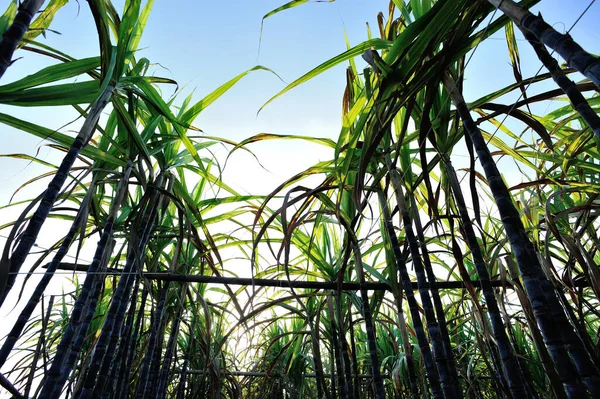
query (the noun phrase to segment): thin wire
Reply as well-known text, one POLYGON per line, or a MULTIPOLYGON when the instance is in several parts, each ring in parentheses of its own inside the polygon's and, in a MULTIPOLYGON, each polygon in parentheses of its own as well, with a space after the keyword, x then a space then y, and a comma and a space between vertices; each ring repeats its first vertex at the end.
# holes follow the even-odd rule
MULTIPOLYGON (((108 277, 114 276, 131 275, 139 275, 139 272, 123 272, 117 271, 93 272, 89 272, 85 270, 65 270, 63 271, 57 271, 53 272, 53 275, 71 275, 74 273, 79 273, 88 275, 104 275, 108 277)), ((8 275, 43 275, 47 272, 41 272, 35 271, 33 272, 9 272, 8 275)), ((164 272, 165 274, 169 274, 168 272, 164 272)), ((148 272, 142 272, 143 274, 148 272)), ((158 273, 163 273, 162 271, 158 273)))
POLYGON ((580 20, 584 15, 591 7, 595 2, 597 0, 592 0, 590 3, 578 18, 567 32, 568 35, 570 32, 574 27, 580 20))

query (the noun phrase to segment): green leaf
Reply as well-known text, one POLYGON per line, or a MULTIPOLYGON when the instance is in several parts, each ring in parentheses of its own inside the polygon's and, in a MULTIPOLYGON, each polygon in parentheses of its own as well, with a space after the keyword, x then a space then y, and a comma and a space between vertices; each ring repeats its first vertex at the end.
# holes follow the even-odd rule
POLYGON ((39 16, 31 23, 27 32, 26 32, 20 45, 21 46, 25 45, 29 41, 33 40, 41 34, 45 34, 45 30, 49 27, 52 21, 58 10, 68 3, 68 0, 51 0, 45 7, 39 16))
POLYGON ((16 15, 17 11, 17 0, 12 0, 8 7, 4 13, 0 18, 0 36, 4 33, 12 23, 16 15))
POLYGON ((268 68, 258 65, 238 75, 219 87, 187 110, 180 119, 183 123, 191 125, 191 124, 200 112, 205 109, 230 89, 240 80, 251 72, 259 70, 267 71, 277 75, 275 72, 268 68))
POLYGON ((295 139, 307 141, 326 146, 331 148, 335 148, 336 144, 333 140, 326 138, 312 137, 308 136, 294 135, 287 135, 268 133, 260 133, 249 138, 244 140, 238 144, 230 151, 229 156, 238 149, 248 144, 266 140, 284 139, 289 140, 293 140, 295 139))
POLYGON ((17 91, 17 92, 0 93, 0 103, 4 104, 24 106, 53 106, 64 105, 87 104, 94 102, 99 94, 99 81, 88 81, 56 85, 17 91))
MULTIPOLYGON (((73 142, 73 138, 64 134, 8 115, 0 113, 0 122, 12 127, 23 131, 45 140, 49 140, 67 148, 70 147, 73 142)), ((122 166, 126 165, 126 162, 107 153, 91 145, 87 145, 82 149, 81 154, 95 161, 100 160, 116 166, 122 166)))
POLYGON ((100 66, 100 57, 92 57, 79 60, 72 61, 46 67, 35 73, 27 76, 19 80, 6 85, 0 86, 0 92, 5 93, 13 91, 23 90, 61 80, 71 78, 90 71, 100 66))
POLYGON ((364 42, 321 64, 285 87, 285 88, 270 99, 260 108, 259 112, 270 103, 276 99, 300 84, 304 83, 337 65, 359 55, 363 54, 367 49, 387 49, 393 44, 389 41, 375 38, 364 42))

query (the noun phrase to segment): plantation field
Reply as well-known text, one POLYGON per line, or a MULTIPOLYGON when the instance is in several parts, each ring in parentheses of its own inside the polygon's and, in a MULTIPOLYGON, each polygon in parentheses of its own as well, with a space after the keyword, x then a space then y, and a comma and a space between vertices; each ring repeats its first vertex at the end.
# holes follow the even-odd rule
POLYGON ((600 6, 592 1, 512 0, 378 0, 215 2, 132 0, 9 0, 0 19, 0 166, 0 398, 248 398, 252 399, 469 398, 600 398, 600 178, 600 64, 596 25, 600 6))

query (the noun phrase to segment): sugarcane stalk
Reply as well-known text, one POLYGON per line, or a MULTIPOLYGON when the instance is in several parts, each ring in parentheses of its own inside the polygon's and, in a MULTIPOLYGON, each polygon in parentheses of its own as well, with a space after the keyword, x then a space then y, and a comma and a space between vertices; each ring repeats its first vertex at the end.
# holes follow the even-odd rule
MULTIPOLYGON (((103 360, 99 370, 97 379, 91 396, 96 399, 100 397, 104 392, 108 390, 106 387, 110 374, 115 362, 119 361, 117 354, 120 350, 119 342, 123 343, 121 339, 124 331, 122 326, 118 329, 114 329, 109 342, 107 352, 103 360)), ((133 287, 129 302, 130 304, 129 308, 135 308, 135 303, 137 299, 137 291, 140 279, 136 274, 133 284, 133 287)))
POLYGON ((404 355, 406 359, 407 371, 409 382, 409 388, 412 399, 418 399, 419 391, 417 383, 417 377, 415 371, 413 351, 413 348, 409 338, 406 322, 404 318, 404 312, 402 306, 402 290, 401 286, 398 286, 399 292, 395 290, 392 291, 397 311, 397 318, 404 351, 404 355))
POLYGON ((102 112, 110 100, 114 90, 114 85, 109 84, 92 105, 88 114, 78 135, 77 135, 52 180, 49 184, 38 207, 28 223, 25 231, 12 255, 8 266, 10 273, 7 279, 5 286, 0 285, 0 306, 2 305, 13 286, 17 275, 30 252, 31 249, 37 238, 42 226, 51 210, 68 176, 70 170, 81 151, 87 144, 95 131, 98 120, 102 112))
MULTIPOLYGON (((24 395, 26 398, 30 397, 29 393, 30 393, 32 387, 38 360, 41 354, 42 355, 43 346, 45 342, 45 337, 46 331, 51 314, 54 303, 54 296, 50 296, 50 298, 45 314, 42 319, 42 327, 40 331, 40 335, 37 343, 34 357, 31 363, 31 371, 28 377, 26 386, 24 391, 24 395)), ((44 314, 44 302, 42 297, 42 314, 44 314)))
POLYGON ((117 397, 127 397, 127 390, 129 386, 132 366, 136 348, 138 343, 138 338, 140 335, 140 330, 145 311, 146 302, 148 294, 148 290, 144 288, 142 295, 138 312, 133 329, 128 345, 126 345, 125 360, 123 372, 119 374, 119 378, 117 382, 117 397))
POLYGON ((86 195, 84 202, 79 209, 67 234, 60 245, 58 250, 27 302, 9 333, 0 350, 0 368, 4 365, 19 338, 20 338, 26 325, 37 306, 53 276, 58 266, 67 253, 77 234, 82 227, 82 222, 86 216, 87 212, 87 208, 86 203, 89 203, 93 189, 90 189, 86 195))
POLYGON ((542 16, 536 16, 516 3, 512 0, 488 0, 493 6, 499 9, 516 24, 519 28, 530 32, 537 40, 558 53, 567 63, 571 67, 577 70, 592 81, 600 89, 600 60, 586 51, 578 44, 573 40, 569 34, 561 34, 543 20, 542 16))
POLYGON ((183 399, 185 396, 185 392, 186 380, 188 372, 188 367, 190 360, 192 349, 192 341, 194 338, 192 329, 190 329, 190 335, 188 338, 188 346, 185 353, 184 357, 184 361, 182 366, 182 370, 180 374, 180 378, 177 389, 177 399, 183 399))
POLYGON ((423 259, 423 263, 430 290, 436 316, 438 323, 442 341, 446 355, 451 380, 450 384, 455 390, 455 396, 462 397, 462 392, 455 359, 451 344, 444 310, 432 265, 427 247, 422 225, 416 202, 415 196, 410 196, 412 215, 412 219, 414 223, 419 245, 423 259))
MULTIPOLYGON (((426 283, 427 279, 419 250, 419 245, 413 231, 412 223, 397 170, 391 165, 391 161, 388 156, 386 161, 399 211, 402 215, 406 237, 414 268, 417 278, 421 300, 425 314, 429 334, 432 345, 434 359, 438 367, 437 367, 443 392, 446 399, 462 397, 462 393, 456 385, 459 381, 454 381, 450 372, 448 358, 446 354, 446 349, 450 344, 445 345, 442 341, 442 337, 438 321, 436 319, 433 304, 426 283)), ((436 284, 433 280, 429 284, 436 284)))
POLYGON ((346 338, 346 334, 343 315, 342 310, 342 304, 343 300, 340 292, 334 293, 336 300, 336 315, 338 320, 339 332, 341 346, 342 356, 344 364, 345 379, 347 386, 347 394, 349 399, 354 399, 354 395, 352 377, 351 365, 350 356, 348 352, 348 343, 346 338))
POLYGON ((176 349, 180 323, 183 311, 183 298, 185 295, 183 294, 180 306, 178 311, 174 318, 165 355, 158 380, 157 399, 166 398, 166 393, 173 354, 176 349))
MULTIPOLYGON (((82 324, 82 316, 88 313, 87 306, 91 305, 90 296, 93 291, 99 293, 98 287, 103 279, 96 273, 103 269, 109 259, 112 246, 111 242, 114 228, 114 221, 126 194, 127 186, 132 169, 133 163, 129 162, 122 173, 120 182, 115 192, 114 200, 93 258, 79 295, 75 302, 67 327, 57 347, 57 351, 42 387, 41 393, 43 397, 59 397, 67 378, 61 379, 65 372, 65 362, 71 351, 74 343, 77 339, 76 334, 87 335, 87 329, 80 331, 82 324)), ((91 312, 95 311, 95 302, 91 312)))
POLYGON ((162 324, 164 312, 164 307, 169 287, 168 281, 162 289, 160 297, 157 304, 154 316, 154 322, 152 326, 147 349, 141 366, 139 375, 140 375, 136 392, 136 397, 140 399, 145 397, 149 397, 149 390, 151 389, 152 381, 149 382, 151 364, 155 357, 158 335, 162 324))
POLYGON ((441 388, 438 372, 434 361, 432 352, 427 339, 419 311, 419 307, 414 294, 410 281, 407 267, 405 263, 398 239, 394 230, 387 201, 381 189, 378 194, 385 229, 393 251, 398 271, 400 275, 400 279, 413 321, 413 325, 425 366, 426 375, 434 398, 444 398, 444 394, 441 388))
POLYGON ((3 76, 7 69, 12 63, 12 57, 19 44, 23 38, 29 27, 33 18, 37 13, 43 4, 45 0, 25 0, 20 5, 16 15, 10 27, 4 32, 0 41, 0 78, 3 76))
MULTIPOLYGON (((79 322, 71 327, 72 331, 63 343, 64 347, 64 352, 57 350, 57 355, 65 356, 62 353, 66 354, 63 366, 60 369, 60 374, 54 384, 48 383, 52 388, 51 398, 57 398, 61 396, 62 390, 72 371, 75 367, 76 362, 86 340, 89 328, 95 316, 97 303, 99 301, 103 286, 103 279, 97 278, 93 283, 89 294, 87 303, 83 304, 82 315, 79 322)), ((98 246, 108 249, 103 249, 104 254, 101 259, 98 271, 104 271, 109 260, 110 254, 114 245, 114 240, 98 246)), ((99 249, 97 247, 97 253, 94 257, 98 256, 99 249)), ((61 361, 56 359, 54 361, 61 361)))
POLYGON ((477 240, 472 222, 469 216, 462 190, 455 171, 448 157, 443 157, 445 170, 457 208, 467 244, 471 252, 474 264, 478 274, 480 284, 487 306, 492 328, 492 332, 497 345, 500 358, 509 389, 514 399, 523 398, 527 396, 521 370, 515 356, 507 334, 493 289, 490 283, 490 277, 483 256, 481 248, 477 240))
POLYGON ((355 376, 359 375, 358 361, 356 353, 357 352, 355 340, 354 329, 354 322, 352 316, 352 308, 350 305, 348 308, 348 316, 349 330, 351 350, 352 367, 353 375, 352 379, 353 383, 353 392, 355 398, 360 398, 360 380, 355 376))
POLYGON ((123 330, 123 338, 119 345, 117 353, 115 357, 115 361, 110 368, 109 375, 106 387, 103 391, 102 398, 108 398, 113 397, 117 389, 120 388, 117 384, 118 377, 127 366, 127 355, 129 347, 129 343, 132 338, 133 328, 138 302, 138 291, 140 278, 138 278, 134 284, 134 288, 131 298, 131 302, 123 330))
MULTIPOLYGON (((339 339, 338 340, 339 333, 336 321, 336 314, 333 303, 332 294, 327 297, 327 305, 329 313, 330 321, 331 337, 332 351, 335 357, 335 365, 337 369, 337 376, 340 398, 344 399, 348 399, 348 383, 345 379, 344 365, 343 362, 339 339)), ((333 363, 332 368, 333 370, 333 363)))
POLYGON ((540 43, 532 33, 526 30, 522 30, 525 37, 531 45, 542 63, 551 74, 552 78, 568 97, 573 107, 592 130, 598 139, 600 139, 600 118, 597 114, 591 107, 574 82, 570 80, 559 65, 557 61, 553 58, 544 45, 540 43))
POLYGON ((528 297, 530 298, 536 319, 567 393, 570 398, 582 398, 587 397, 587 393, 570 358, 560 331, 555 328, 556 322, 555 318, 557 314, 564 313, 553 290, 544 293, 544 285, 541 280, 548 282, 544 275, 532 244, 526 233, 518 212, 513 203, 508 189, 501 176, 484 139, 479 129, 474 123, 464 100, 451 76, 447 72, 443 78, 446 87, 476 151, 484 171, 493 196, 501 216, 501 219, 518 265, 528 297))
POLYGON ((25 399, 25 396, 22 394, 20 392, 4 375, 0 373, 0 386, 1 386, 5 389, 11 394, 13 398, 20 399, 25 399))
POLYGON ((380 366, 377 351, 377 343, 371 311, 368 291, 363 287, 366 280, 363 266, 361 252, 355 237, 350 234, 348 234, 351 247, 354 257, 356 273, 359 279, 360 286, 361 308, 364 320, 368 343, 369 355, 373 377, 373 383, 376 399, 385 399, 385 392, 381 375, 380 366))
MULTIPOLYGON (((96 343, 95 349, 86 375, 84 384, 78 398, 85 399, 91 397, 95 384, 98 373, 114 332, 119 332, 123 320, 123 316, 126 306, 124 298, 129 298, 134 279, 132 276, 134 269, 141 266, 144 260, 146 244, 149 239, 155 219, 157 215, 160 202, 163 197, 155 190, 153 190, 148 206, 146 208, 139 226, 139 235, 137 240, 131 240, 126 262, 123 272, 113 296, 106 318, 99 337, 96 343)), ((163 181, 163 175, 161 174, 157 179, 156 186, 161 188, 163 181)), ((109 353, 108 356, 112 356, 115 353, 109 353)))

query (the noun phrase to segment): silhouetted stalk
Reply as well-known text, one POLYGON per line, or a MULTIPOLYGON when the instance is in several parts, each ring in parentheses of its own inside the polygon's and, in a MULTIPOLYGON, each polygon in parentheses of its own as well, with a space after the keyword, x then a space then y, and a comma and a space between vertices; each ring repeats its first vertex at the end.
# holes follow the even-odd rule
MULTIPOLYGON (((107 354, 104 358, 99 370, 98 375, 92 394, 92 398, 99 398, 107 390, 106 386, 113 367, 120 360, 118 356, 116 356, 120 351, 119 341, 123 346, 122 338, 125 331, 123 326, 118 329, 115 328, 112 334, 108 345, 107 354)), ((135 308, 135 304, 137 300, 138 293, 137 292, 140 280, 137 274, 134 278, 133 288, 130 297, 131 299, 126 303, 130 303, 129 308, 135 308)))
POLYGON ((476 333, 481 337, 477 342, 481 342, 480 346, 482 354, 482 358, 486 359, 484 361, 491 377, 491 381, 493 382, 494 388, 497 392, 502 392, 507 397, 511 396, 507 383, 501 362, 499 359, 496 347, 491 345, 490 340, 486 338, 488 326, 484 324, 485 320, 483 312, 477 312, 482 316, 481 323, 481 327, 484 332, 482 333, 476 333), (491 362, 487 360, 488 354, 491 359, 491 362))
POLYGON ((9 393, 13 395, 13 398, 19 398, 17 399, 26 398, 19 391, 4 375, 0 373, 0 386, 1 386, 6 389, 9 393))
POLYGON ((348 351, 348 343, 346 337, 346 333, 344 324, 344 320, 342 310, 342 303, 343 299, 341 293, 337 291, 334 295, 336 306, 336 314, 338 321, 340 341, 342 355, 344 367, 345 377, 347 389, 347 394, 349 399, 354 399, 354 395, 353 388, 351 366, 350 357, 348 351))
MULTIPOLYGON (((567 398, 566 392, 549 353, 544 343, 542 335, 536 322, 530 302, 526 295, 517 295, 522 308, 525 319, 530 331, 532 339, 532 343, 550 383, 550 386, 555 397, 561 399, 567 398)), ((522 293, 523 291, 518 281, 518 276, 511 273, 511 277, 518 286, 517 294, 519 294, 519 289, 522 293)), ((503 315, 506 325, 510 325, 510 320, 505 308, 503 315)), ((504 309, 505 305, 501 300, 500 304, 504 309)), ((515 345, 516 349, 519 346, 515 345)), ((509 266, 509 273, 511 269, 509 266)))
POLYGON ((448 359, 446 355, 446 347, 442 341, 442 337, 428 288, 427 279, 421 258, 417 241, 413 231, 412 222, 407 205, 405 201, 400 179, 395 168, 391 166, 391 161, 387 158, 388 168, 395 196, 404 225, 404 229, 409 250, 411 255, 419 289, 421 300, 427 323, 427 328, 432 345, 434 359, 437 365, 442 389, 446 398, 463 397, 459 388, 453 384, 453 379, 449 369, 448 359))
POLYGON ((11 65, 14 52, 26 33, 33 18, 43 4, 45 0, 24 0, 20 5, 11 26, 4 32, 0 41, 0 78, 2 77, 8 67, 11 65))
POLYGON ((509 341, 495 295, 492 287, 490 283, 490 278, 477 237, 467 210, 466 203, 455 171, 450 161, 447 157, 443 157, 444 166, 459 215, 466 242, 470 250, 474 265, 477 271, 483 295, 486 302, 491 323, 492 331, 498 350, 504 373, 511 393, 514 399, 523 398, 527 397, 521 370, 513 352, 512 346, 509 341))
MULTIPOLYGON (((514 205, 510 194, 498 170, 483 136, 473 121, 465 102, 450 75, 446 74, 443 79, 445 85, 476 151, 493 195, 520 271, 527 294, 531 301, 532 307, 541 332, 569 397, 574 398, 582 398, 587 396, 586 391, 568 354, 561 332, 556 329, 555 315, 562 312, 564 318, 564 313, 553 290, 549 292, 544 292, 543 280, 547 281, 542 271, 533 246, 526 233, 517 210, 514 205)), ((590 384, 589 388, 595 391, 594 385, 590 384)))
POLYGON ((122 374, 122 370, 126 370, 127 356, 129 347, 129 343, 132 339, 132 335, 139 294, 138 295, 139 283, 140 278, 136 278, 130 303, 131 302, 124 327, 123 334, 123 338, 119 345, 117 353, 115 357, 115 361, 110 369, 106 388, 102 390, 102 397, 111 398, 119 387, 117 385, 118 376, 122 374))
POLYGON ((415 196, 410 196, 412 213, 418 240, 423 258, 423 263, 430 289, 436 316, 438 323, 442 341, 446 354, 449 372, 451 379, 450 385, 454 387, 457 397, 462 397, 462 392, 455 359, 450 340, 445 313, 437 285, 437 281, 434 273, 426 243, 426 242, 415 196))
POLYGON ((574 68, 587 77, 600 89, 600 62, 598 58, 588 53, 572 39, 570 35, 566 34, 562 34, 558 32, 544 21, 541 16, 536 16, 524 8, 517 4, 512 0, 487 0, 493 5, 498 8, 519 27, 532 33, 537 40, 555 51, 566 61, 569 66, 574 68))
POLYGON ((412 399, 416 399, 419 398, 419 390, 414 365, 413 347, 409 338, 407 326, 404 317, 404 313, 402 303, 402 285, 398 282, 399 274, 396 263, 394 260, 394 254, 388 251, 390 259, 387 261, 390 263, 387 267, 389 271, 388 273, 390 281, 391 290, 397 310, 396 315, 399 328, 406 361, 407 376, 409 385, 409 389, 412 399))
MULTIPOLYGON (((85 377, 83 388, 77 397, 86 399, 90 397, 94 388, 97 376, 114 331, 120 331, 126 307, 125 298, 129 298, 134 280, 133 274, 137 267, 141 267, 144 261, 146 245, 149 239, 155 219, 158 213, 159 205, 163 197, 154 189, 140 222, 131 229, 138 234, 137 238, 130 240, 128 253, 125 266, 116 288, 99 337, 96 343, 88 371, 85 377)), ((164 180, 162 173, 156 180, 156 187, 161 187, 164 180)), ((107 355, 112 357, 114 352, 107 355)))
POLYGON ((154 322, 151 329, 148 346, 141 366, 139 375, 140 377, 136 392, 136 397, 139 398, 149 397, 149 391, 153 382, 149 381, 151 364, 155 357, 156 348, 159 332, 163 321, 164 307, 169 287, 168 281, 161 290, 161 294, 158 301, 154 317, 154 322))
POLYGON ((145 397, 155 397, 158 386, 158 379, 160 372, 161 361, 164 343, 165 343, 166 317, 163 311, 163 320, 159 327, 159 331, 156 345, 150 365, 150 370, 147 387, 146 386, 147 394, 145 397))
POLYGON ((356 348, 354 330, 354 324, 352 316, 352 308, 351 304, 348 308, 348 318, 350 339, 351 349, 351 354, 353 375, 352 379, 353 383, 354 396, 356 399, 360 398, 360 388, 359 386, 360 382, 357 377, 359 374, 358 362, 356 354, 356 348))
MULTIPOLYGON (((170 364, 173 351, 176 350, 177 341, 177 337, 179 330, 179 323, 180 323, 187 290, 187 285, 183 284, 179 296, 179 307, 171 328, 171 333, 161 369, 160 362, 159 363, 161 351, 158 351, 158 358, 156 362, 157 371, 155 373, 157 382, 152 382, 156 384, 156 397, 160 398, 165 396, 168 383, 168 379, 170 368, 170 364)), ((170 265, 170 270, 174 270, 179 261, 183 243, 180 239, 175 248, 170 265)), ((183 237, 184 232, 182 225, 180 223, 180 233, 183 237)), ((166 322, 164 327, 166 329, 166 322)), ((164 337, 164 330, 162 334, 164 337)))
POLYGON ((332 345, 330 345, 330 363, 329 361, 330 369, 330 373, 329 378, 331 386, 330 385, 330 390, 332 398, 333 399, 338 399, 337 396, 336 385, 335 370, 335 352, 336 348, 332 345))
POLYGON ((44 302, 42 297, 42 312, 44 315, 41 321, 42 322, 42 326, 36 347, 35 352, 33 359, 31 363, 31 371, 28 377, 27 383, 24 392, 24 397, 29 398, 32 385, 35 377, 35 373, 37 365, 40 355, 42 355, 43 345, 45 341, 46 330, 49 322, 54 302, 54 298, 53 294, 50 298, 45 314, 43 310, 44 306, 44 302))
POLYGON ((128 397, 127 392, 130 382, 130 378, 133 361, 135 354, 135 350, 137 346, 140 333, 141 324, 144 317, 147 295, 148 297, 148 289, 143 289, 140 305, 131 337, 127 346, 125 356, 126 360, 122 372, 118 374, 119 376, 117 384, 117 397, 128 397))
POLYGON ((59 264, 67 254, 71 245, 82 226, 82 222, 86 216, 87 208, 85 205, 91 199, 91 190, 86 195, 84 202, 75 217, 67 234, 64 238, 57 252, 30 297, 27 303, 19 315, 19 316, 6 338, 0 350, 0 368, 4 365, 19 338, 20 338, 29 319, 39 303, 59 264))
POLYGON ((574 82, 568 78, 555 59, 550 54, 544 45, 540 43, 532 33, 526 30, 522 30, 524 35, 531 45, 542 63, 551 74, 552 78, 568 97, 573 107, 580 115, 592 130, 598 139, 600 139, 600 118, 591 107, 574 82))
POLYGON ((438 374, 431 350, 424 329, 419 311, 419 307, 412 288, 408 272, 392 222, 390 213, 386 198, 380 189, 378 195, 385 229, 393 251, 404 292, 409 306, 415 332, 419 345, 425 366, 425 369, 434 398, 443 398, 444 396, 441 388, 438 374))
MULTIPOLYGON (((85 313, 78 327, 73 326, 72 339, 66 341, 67 349, 69 349, 66 353, 67 355, 64 364, 60 370, 60 375, 54 386, 51 398, 59 398, 64 385, 75 366, 78 357, 85 344, 89 328, 95 316, 97 303, 100 298, 104 282, 102 278, 96 278, 92 285, 88 300, 84 307, 85 313)), ((98 269, 99 271, 103 271, 108 263, 114 242, 114 240, 107 244, 109 248, 104 251, 104 256, 98 269)), ((98 248, 96 253, 95 258, 98 253, 98 248)))
POLYGON ((166 398, 166 393, 173 354, 176 350, 177 342, 177 337, 179 333, 179 327, 183 311, 183 303, 184 296, 182 295, 180 307, 173 321, 171 328, 171 332, 160 373, 158 380, 157 398, 166 398))
POLYGON ((112 247, 111 243, 114 227, 114 220, 125 196, 133 164, 129 162, 123 173, 119 184, 115 192, 115 196, 106 222, 92 261, 80 292, 75 302, 67 327, 62 335, 61 340, 57 347, 55 356, 42 387, 41 397, 58 397, 71 370, 64 363, 69 355, 74 343, 77 339, 77 334, 85 336, 87 332, 87 327, 84 331, 80 330, 83 322, 82 316, 88 314, 88 307, 94 302, 92 312, 95 312, 95 301, 89 300, 92 292, 99 292, 98 285, 101 285, 102 277, 98 272, 104 269, 109 260, 112 247))
POLYGON ((348 399, 348 387, 345 378, 344 368, 341 351, 340 344, 338 337, 338 331, 335 314, 332 297, 331 295, 327 297, 327 304, 330 318, 331 338, 332 349, 335 356, 335 363, 337 370, 337 376, 340 398, 344 399, 348 399))
MULTIPOLYGON (((598 369, 591 359, 592 355, 586 351, 583 343, 583 339, 578 335, 566 317, 563 307, 552 307, 551 312, 556 328, 561 334, 566 345, 580 377, 588 388, 593 398, 600 397, 600 374, 598 369)), ((555 298, 556 292, 553 287, 547 279, 540 279, 541 287, 545 291, 547 299, 551 295, 555 298)))
POLYGON ((403 310, 402 305, 402 290, 399 285, 397 290, 392 291, 396 308, 398 309, 397 314, 397 318, 402 341, 402 344, 405 354, 407 369, 407 373, 409 381, 409 389, 411 393, 411 398, 416 399, 419 397, 419 391, 417 383, 417 378, 414 367, 414 360, 412 344, 410 342, 403 310))
POLYGON ((557 290, 557 294, 568 316, 568 318, 575 327, 577 334, 581 339, 586 351, 592 359, 595 369, 600 362, 596 353, 594 345, 590 338, 588 333, 585 328, 575 314, 563 292, 557 290))
POLYGON ((183 399, 185 396, 185 390, 186 380, 192 349, 192 341, 194 340, 193 331, 190 327, 190 331, 188 339, 188 346, 185 353, 183 361, 182 369, 179 378, 180 378, 177 389, 177 399, 183 399))
POLYGON ((318 397, 322 398, 323 397, 330 398, 330 394, 327 388, 324 375, 320 345, 318 321, 320 316, 318 312, 316 316, 317 322, 313 322, 311 318, 307 316, 307 318, 311 332, 311 343, 313 354, 313 360, 315 369, 316 379, 317 391, 318 397))
POLYGON ((385 392, 381 375, 379 362, 377 352, 377 344, 370 306, 369 295, 364 286, 366 280, 362 263, 362 256, 356 238, 348 234, 349 240, 354 257, 355 263, 355 268, 360 284, 361 307, 364 319, 370 358, 373 377, 373 383, 376 399, 385 399, 385 392))
POLYGON ((79 133, 74 140, 67 154, 63 159, 51 182, 49 184, 37 209, 29 221, 25 230, 19 242, 10 259, 10 263, 9 267, 10 271, 5 287, 0 287, 0 307, 3 303, 14 284, 17 274, 20 270, 38 236, 40 230, 52 208, 65 182, 72 167, 80 152, 90 140, 95 130, 97 122, 102 112, 109 101, 114 90, 114 86, 110 83, 105 90, 93 104, 87 116, 79 133))

